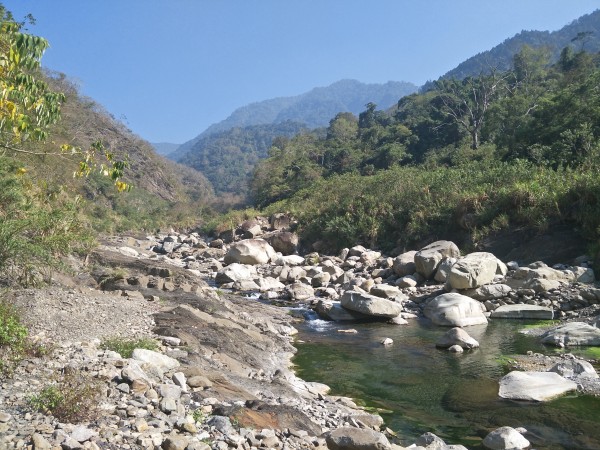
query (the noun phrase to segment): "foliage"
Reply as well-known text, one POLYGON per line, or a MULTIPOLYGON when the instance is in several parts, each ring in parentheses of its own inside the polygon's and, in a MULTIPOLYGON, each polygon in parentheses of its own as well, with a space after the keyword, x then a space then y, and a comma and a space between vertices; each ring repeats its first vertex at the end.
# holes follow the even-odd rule
POLYGON ((114 337, 112 338, 104 339, 100 346, 102 349, 109 350, 119 353, 124 358, 131 358, 133 351, 137 348, 151 350, 155 350, 158 348, 158 344, 155 340, 147 338, 131 339, 126 339, 118 337, 114 337))
POLYGON ((51 414, 61 422, 76 423, 89 421, 98 417, 100 413, 100 402, 105 390, 103 383, 86 372, 67 367, 62 374, 58 376, 56 380, 42 389, 39 394, 32 396, 29 400, 29 405, 34 409, 47 414, 51 414))
POLYGON ((28 333, 27 329, 21 322, 21 316, 19 311, 10 303, 3 299, 0 302, 0 375, 9 375, 14 367, 22 358, 26 345, 26 340, 28 333))

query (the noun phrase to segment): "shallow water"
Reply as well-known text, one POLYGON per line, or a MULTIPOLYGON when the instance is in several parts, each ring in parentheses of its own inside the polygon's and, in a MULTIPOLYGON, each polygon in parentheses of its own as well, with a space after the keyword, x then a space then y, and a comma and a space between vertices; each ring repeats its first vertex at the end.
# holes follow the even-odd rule
POLYGON ((501 426, 525 427, 529 432, 526 436, 536 449, 600 449, 600 398, 572 395, 550 402, 540 404, 509 401, 498 398, 498 380, 506 373, 501 362, 503 355, 522 354, 529 350, 548 354, 554 349, 544 347, 534 338, 517 332, 523 328, 523 322, 500 320, 493 321, 486 326, 466 327, 467 332, 480 342, 481 348, 458 355, 435 348, 435 341, 449 329, 438 327, 425 320, 416 320, 403 327, 377 323, 344 325, 310 319, 301 326, 297 344, 298 352, 294 360, 299 376, 306 380, 323 382, 332 387, 332 394, 349 396, 364 401, 367 406, 388 410, 382 414, 387 426, 396 431, 403 442, 408 445, 424 432, 433 432, 451 444, 462 444, 471 449, 481 448, 481 440, 489 432, 501 426), (385 337, 393 338, 394 344, 386 347, 379 343, 385 337), (338 329, 356 328, 357 334, 338 333, 338 329))

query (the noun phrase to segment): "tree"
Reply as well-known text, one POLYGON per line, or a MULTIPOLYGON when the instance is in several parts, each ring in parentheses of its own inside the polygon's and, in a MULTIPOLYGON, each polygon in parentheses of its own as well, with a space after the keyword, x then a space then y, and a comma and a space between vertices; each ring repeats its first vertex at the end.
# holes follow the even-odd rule
MULTIPOLYGON (((22 145, 28 141, 43 141, 47 138, 49 126, 59 121, 61 104, 65 101, 65 95, 59 92, 53 92, 40 76, 41 59, 48 46, 47 39, 22 32, 26 22, 16 22, 9 11, 0 5, 0 147, 6 152, 64 156, 73 155, 81 158, 79 170, 74 173, 78 176, 87 176, 93 168, 98 168, 102 174, 112 179, 119 191, 128 190, 131 186, 121 180, 127 165, 126 161, 115 158, 114 154, 105 150, 102 142, 97 142, 86 150, 66 144, 57 149, 40 153, 27 150, 22 145), (99 163, 101 157, 105 162, 99 163)), ((29 16, 29 21, 33 24, 33 19, 29 16)))
POLYGON ((506 75, 499 75, 494 71, 489 75, 482 74, 477 77, 468 77, 463 80, 449 79, 443 79, 436 82, 436 87, 439 93, 439 98, 443 105, 442 112, 453 119, 458 125, 468 132, 471 138, 471 149, 477 149, 480 144, 480 135, 488 109, 492 103, 496 99, 501 88, 504 84, 506 75))

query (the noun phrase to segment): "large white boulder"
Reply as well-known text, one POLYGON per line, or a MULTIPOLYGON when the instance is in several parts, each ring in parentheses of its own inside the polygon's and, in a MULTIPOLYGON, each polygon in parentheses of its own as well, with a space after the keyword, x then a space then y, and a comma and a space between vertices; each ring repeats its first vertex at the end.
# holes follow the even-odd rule
POLYGON ((457 258, 460 256, 460 252, 457 246, 452 241, 436 241, 417 252, 414 257, 416 271, 427 279, 432 278, 436 271, 441 261, 447 258, 457 258))
POLYGON ((489 433, 482 442, 485 447, 494 450, 515 450, 524 449, 530 446, 530 442, 520 433, 512 427, 506 426, 497 429, 489 433))
POLYGON ((508 399, 534 401, 545 401, 550 400, 566 393, 577 389, 577 383, 566 379, 554 372, 530 372, 512 371, 500 380, 499 396, 508 399))
POLYGON ((479 287, 492 282, 496 274, 498 267, 498 260, 493 254, 486 252, 476 252, 459 259, 451 268, 447 280, 453 289, 470 289, 479 287))
POLYGON ((230 248, 224 258, 225 264, 237 263, 251 265, 267 264, 270 260, 276 256, 276 252, 269 243, 262 239, 247 239, 234 244, 230 248))
POLYGON ((570 322, 548 331, 541 336, 542 342, 546 344, 551 344, 559 347, 572 346, 600 346, 600 329, 583 322, 570 322))
POLYGON ((346 291, 342 296, 340 300, 341 306, 347 309, 361 313, 372 317, 393 318, 398 316, 402 311, 402 306, 398 303, 386 299, 361 292, 355 291, 346 291))
POLYGON ((447 293, 438 296, 431 300, 426 306, 424 310, 424 315, 438 325, 457 327, 461 327, 473 325, 487 324, 487 319, 484 314, 485 310, 485 306, 469 297, 456 293, 447 293))
POLYGON ((252 280, 258 277, 257 271, 253 266, 236 263, 233 263, 223 268, 218 271, 215 279, 216 283, 220 285, 227 283, 232 283, 252 280))

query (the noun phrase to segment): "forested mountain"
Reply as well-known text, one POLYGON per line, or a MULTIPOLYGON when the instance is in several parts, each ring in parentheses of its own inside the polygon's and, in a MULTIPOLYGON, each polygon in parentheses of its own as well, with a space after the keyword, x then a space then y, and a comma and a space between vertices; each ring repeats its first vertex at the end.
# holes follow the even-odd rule
POLYGON ((469 58, 445 74, 441 78, 448 79, 453 78, 462 79, 468 76, 476 76, 483 72, 488 72, 492 69, 503 71, 511 68, 513 57, 525 45, 535 48, 544 48, 548 50, 551 62, 556 62, 563 48, 569 46, 576 52, 582 50, 593 53, 600 51, 600 9, 590 14, 585 15, 556 31, 523 31, 491 49, 469 58))
POLYGON ((391 113, 380 111, 372 103, 357 117, 348 113, 337 114, 323 135, 305 133, 287 141, 278 141, 269 151, 269 157, 259 163, 252 182, 254 204, 271 212, 285 210, 294 213, 302 225, 299 231, 308 244, 320 239, 322 244, 336 249, 359 241, 371 246, 391 248, 440 237, 452 236, 465 245, 476 248, 491 233, 519 227, 543 232, 558 224, 567 224, 595 243, 594 252, 600 251, 600 55, 577 51, 568 46, 561 51, 558 61, 552 65, 547 51, 525 47, 515 55, 509 70, 459 79, 436 81, 428 91, 403 97, 391 113))
POLYGON ((302 122, 306 128, 314 128, 326 126, 331 118, 339 112, 351 112, 357 115, 368 102, 373 102, 384 108, 392 106, 402 97, 416 91, 418 87, 411 83, 390 81, 384 84, 367 84, 354 80, 342 80, 325 87, 318 87, 298 96, 276 98, 250 104, 237 109, 226 119, 209 127, 195 138, 183 144, 171 158, 178 161, 201 138, 217 132, 225 131, 234 127, 246 127, 254 125, 276 124, 286 121, 302 122))
POLYGON ((157 153, 164 156, 167 156, 172 153, 179 147, 180 147, 180 144, 168 143, 163 143, 152 143, 151 144, 157 153))
POLYGON ((248 183, 252 173, 258 161, 266 157, 274 139, 291 138, 306 128, 299 122, 285 121, 281 123, 238 127, 204 136, 199 139, 188 152, 180 157, 180 162, 203 173, 212 184, 216 192, 221 195, 225 194, 235 197, 235 200, 244 200, 248 191, 248 183))

